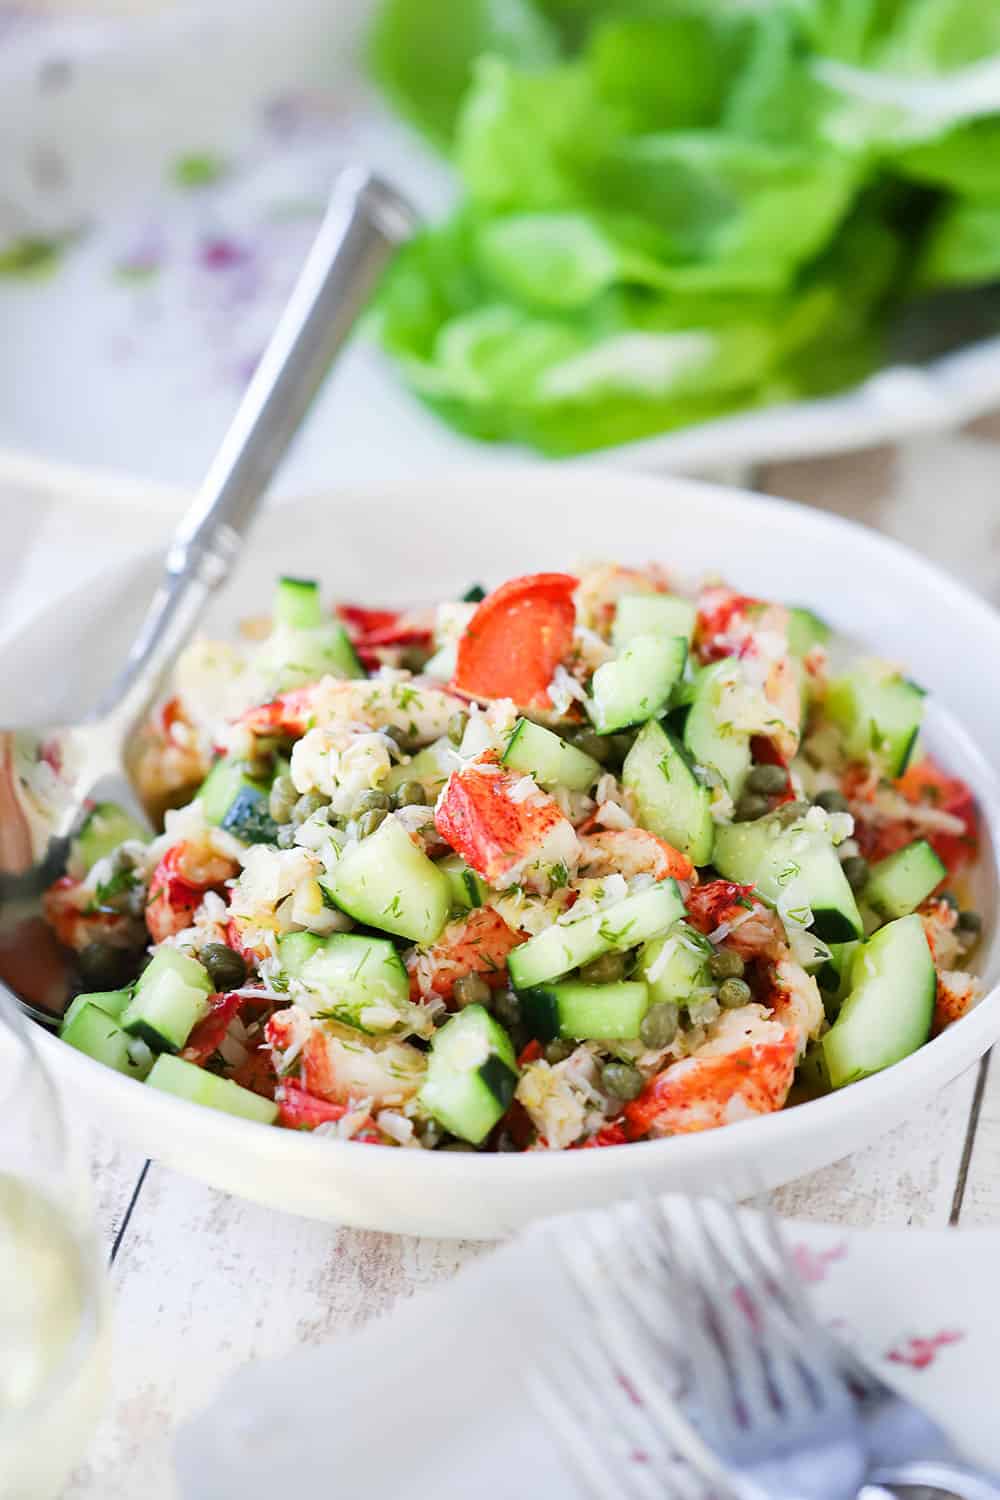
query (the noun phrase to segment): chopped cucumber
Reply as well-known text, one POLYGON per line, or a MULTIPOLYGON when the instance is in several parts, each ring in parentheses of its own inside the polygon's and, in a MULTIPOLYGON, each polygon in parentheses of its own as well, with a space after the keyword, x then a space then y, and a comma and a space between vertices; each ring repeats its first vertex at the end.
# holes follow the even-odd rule
POLYGON ((830 626, 813 612, 803 607, 793 607, 788 610, 789 619, 787 633, 788 647, 791 654, 799 658, 806 656, 815 646, 824 645, 829 641, 831 634, 830 626))
POLYGON ((464 910, 481 907, 488 894, 488 887, 479 874, 470 868, 458 854, 451 854, 437 862, 437 867, 444 875, 447 880, 452 907, 464 910))
POLYGON ((729 794, 735 801, 740 795, 751 766, 750 735, 734 728, 725 717, 728 711, 723 705, 724 689, 740 665, 734 658, 726 658, 702 669, 695 680, 690 707, 684 729, 684 745, 697 765, 713 768, 720 774, 729 794))
POLYGON ((278 944, 278 959, 283 971, 291 977, 300 978, 305 964, 323 945, 324 938, 309 932, 290 932, 280 938, 278 944))
POLYGON ((617 658, 600 666, 594 674, 588 711, 598 733, 606 734, 656 718, 666 709, 673 687, 683 674, 687 653, 686 638, 647 634, 635 636, 617 658))
POLYGON ((696 607, 693 602, 679 597, 660 593, 624 595, 618 601, 612 629, 612 644, 619 651, 636 636, 653 634, 667 637, 682 636, 688 644, 693 635, 696 618, 696 607))
POLYGON ((649 1006, 650 998, 646 985, 641 980, 593 985, 570 981, 536 988, 523 993, 521 1005, 522 1017, 531 1035, 545 1042, 558 1037, 577 1040, 598 1039, 619 1040, 639 1037, 641 1023, 649 1006))
POLYGON ((391 794, 406 781, 419 781, 433 800, 437 797, 457 763, 453 747, 447 738, 441 738, 418 752, 404 764, 393 766, 382 784, 382 789, 391 794))
MULTIPOLYGON (((323 940, 314 951, 299 962, 298 978, 317 998, 306 1007, 313 1013, 364 1030, 371 1029, 366 1025, 364 1012, 367 1007, 389 1006, 394 1009, 409 1002, 409 977, 392 941, 355 934, 338 933, 323 940)), ((373 1029, 389 1030, 384 1026, 373 1029)))
POLYGON ((277 836, 277 827, 268 810, 269 786, 267 782, 250 777, 243 762, 224 756, 215 762, 196 795, 203 805, 206 821, 221 828, 246 843, 273 843, 277 836))
POLYGON ((475 1145, 480 1144, 510 1106, 517 1084, 518 1074, 514 1048, 508 1033, 482 1006, 473 1004, 450 1018, 434 1035, 425 1080, 418 1098, 425 1110, 455 1135, 475 1145))
POLYGON ((772 815, 750 822, 720 825, 716 830, 713 863, 723 878, 755 886, 762 899, 779 909, 794 887, 797 908, 799 896, 811 908, 813 933, 825 942, 845 942, 863 935, 862 918, 836 853, 826 834, 798 823, 785 829, 778 816, 772 815))
POLYGON ((886 673, 871 663, 860 665, 850 673, 831 682, 825 706, 826 715, 842 730, 847 756, 857 759, 874 758, 889 777, 898 777, 905 771, 918 736, 924 708, 924 691, 898 673, 886 673))
POLYGON ((311 628, 299 628, 288 625, 277 625, 272 633, 262 644, 256 656, 256 666, 278 689, 285 691, 314 682, 327 675, 342 679, 364 677, 364 672, 344 627, 335 621, 328 621, 311 628))
POLYGON ((838 1088, 879 1071, 915 1052, 930 1036, 936 993, 936 972, 920 916, 913 914, 889 923, 856 949, 851 968, 851 989, 834 1024, 821 1043, 832 1087, 838 1088))
POLYGON ((390 815, 373 834, 348 848, 333 872, 333 893, 339 906, 358 921, 427 946, 435 941, 447 921, 451 903, 448 881, 434 863, 414 844, 400 822, 390 815))
POLYGON ((702 934, 685 922, 678 922, 668 935, 645 944, 640 955, 639 972, 648 986, 651 1003, 669 1001, 681 1006, 685 1005, 697 991, 711 987, 709 960, 713 951, 712 946, 702 934))
POLYGON ((853 959, 859 945, 858 941, 854 940, 844 943, 832 943, 828 945, 830 957, 820 965, 815 976, 821 992, 826 1016, 829 1021, 835 1019, 850 988, 853 959))
POLYGON ((441 645, 428 659, 422 668, 422 675, 431 677, 446 683, 452 680, 457 669, 457 642, 449 641, 441 645))
POLYGON ((60 1027, 59 1035, 67 1044, 123 1074, 140 1079, 146 1076, 153 1064, 153 1055, 146 1046, 129 1035, 118 1023, 115 1017, 96 1003, 98 996, 78 996, 69 1009, 60 1027))
POLYGON ((809 1044, 796 1070, 796 1081, 811 1095, 821 1095, 829 1092, 831 1085, 821 1041, 814 1041, 809 1044))
POLYGON ((111 853, 123 843, 132 840, 147 841, 149 832, 133 817, 116 803, 105 801, 94 805, 86 817, 72 843, 68 866, 76 878, 83 878, 98 861, 111 853))
POLYGON ((297 628, 313 628, 323 623, 323 613, 319 585, 316 580, 284 576, 279 578, 275 590, 273 609, 273 618, 276 623, 297 628))
POLYGON ((547 789, 562 785, 573 791, 586 792, 599 779, 603 769, 599 762, 576 747, 569 744, 554 732, 522 717, 515 724, 502 757, 502 763, 512 769, 533 775, 540 785, 547 789))
POLYGON ((235 1083, 179 1058, 163 1055, 157 1059, 147 1079, 147 1085, 190 1101, 235 1116, 271 1125, 278 1116, 278 1106, 273 1102, 235 1083))
POLYGON ((76 1014, 88 1004, 93 1004, 115 1020, 120 1018, 132 997, 133 991, 132 986, 118 990, 103 992, 90 992, 78 994, 73 1000, 63 1015, 61 1026, 66 1027, 76 1014))
POLYGON ((133 997, 121 1015, 121 1024, 130 1034, 141 1037, 156 1051, 177 1052, 184 1046, 193 1028, 207 1014, 209 997, 213 991, 212 982, 204 966, 176 948, 160 947, 138 980, 133 997))
POLYGON ((683 902, 676 882, 670 878, 654 887, 628 896, 614 905, 568 923, 557 923, 513 950, 507 958, 511 983, 519 990, 535 988, 560 977, 605 952, 624 951, 667 931, 683 913, 683 902))
POLYGON ((864 901, 880 916, 888 920, 904 916, 915 910, 946 877, 947 871, 938 855, 926 840, 917 840, 883 859, 872 866, 863 894, 864 901))
POLYGON ((633 796, 640 825, 685 853, 697 865, 707 864, 711 856, 714 832, 708 789, 699 782, 688 756, 676 738, 656 721, 650 721, 640 731, 625 759, 622 775, 623 783, 633 796))

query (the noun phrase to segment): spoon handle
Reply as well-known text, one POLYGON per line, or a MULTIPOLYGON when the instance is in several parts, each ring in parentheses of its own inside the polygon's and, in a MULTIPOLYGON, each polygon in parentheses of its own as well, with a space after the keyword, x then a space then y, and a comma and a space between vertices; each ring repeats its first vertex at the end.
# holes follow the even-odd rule
POLYGON ((338 177, 323 222, 281 318, 196 497, 180 523, 167 554, 165 572, 120 674, 96 714, 137 719, 146 710, 164 673, 191 634, 210 595, 228 573, 274 473, 394 250, 416 222, 407 204, 389 186, 356 167, 338 177))

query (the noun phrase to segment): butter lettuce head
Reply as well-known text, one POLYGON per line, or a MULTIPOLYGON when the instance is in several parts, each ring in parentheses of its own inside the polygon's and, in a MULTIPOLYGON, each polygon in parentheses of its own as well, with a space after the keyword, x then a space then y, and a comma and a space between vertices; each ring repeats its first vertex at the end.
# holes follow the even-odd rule
POLYGON ((373 71, 399 109, 448 152, 462 186, 461 202, 448 222, 419 232, 396 260, 378 301, 380 338, 415 394, 456 427, 483 439, 528 444, 563 455, 643 437, 762 403, 835 390, 860 378, 885 358, 895 318, 929 288, 975 287, 1000 278, 1000 7, 973 0, 383 0, 372 40, 373 71), (992 101, 982 68, 995 59, 996 96, 992 101))

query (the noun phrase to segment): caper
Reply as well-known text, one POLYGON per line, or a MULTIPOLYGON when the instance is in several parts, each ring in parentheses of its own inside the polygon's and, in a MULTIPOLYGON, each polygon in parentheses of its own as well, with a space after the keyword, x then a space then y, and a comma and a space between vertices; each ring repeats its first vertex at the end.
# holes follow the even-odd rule
POLYGON ((668 1000, 651 1005, 640 1025, 640 1038, 649 1049, 658 1050, 669 1045, 676 1036, 679 1020, 678 1006, 668 1000))
POLYGON ((626 1101, 635 1099, 641 1092, 644 1085, 642 1074, 631 1064, 617 1060, 612 1060, 605 1064, 601 1071, 601 1081, 606 1092, 626 1101))
POLYGON ((247 974, 247 965, 242 955, 225 944, 213 943, 205 946, 199 953, 200 961, 207 970, 212 981, 216 993, 224 993, 237 989, 245 982, 247 974))
POLYGON ((386 810, 382 808, 374 808, 362 814, 357 821, 357 830, 359 838, 363 839, 368 837, 380 827, 388 815, 386 810))
POLYGON ((616 983, 623 978, 625 967, 625 958, 621 953, 609 952, 596 958, 580 968, 580 980, 586 983, 597 984, 616 983))
POLYGON ((713 977, 720 980, 742 977, 744 972, 744 962, 741 956, 733 950, 727 949, 721 949, 709 958, 709 968, 713 977))
POLYGON ((406 732, 402 727, 395 725, 388 725, 383 728, 381 732, 400 746, 404 744, 408 737, 406 732))
POLYGON ((753 767, 749 773, 746 784, 751 792, 769 796, 778 794, 785 790, 788 780, 787 771, 781 766, 770 764, 760 764, 753 767))
POLYGON ((621 765, 631 749, 636 737, 636 732, 622 732, 613 734, 607 737, 609 744, 609 753, 608 758, 610 763, 621 765))
POLYGON ((393 805, 397 808, 427 804, 427 794, 422 784, 415 780, 408 780, 400 784, 393 795, 393 805))
POLYGON ((294 826, 299 826, 315 813, 329 805, 329 800, 316 790, 312 790, 301 795, 295 803, 291 812, 291 820, 294 826))
POLYGON ((852 890, 859 891, 864 887, 867 882, 869 874, 869 863, 864 857, 857 855, 852 855, 842 861, 842 870, 852 890))
POLYGON ((560 1063, 570 1057, 575 1049, 573 1043, 560 1038, 548 1042, 544 1049, 545 1060, 552 1065, 560 1063))
POLYGON ((508 1029, 519 1025, 521 1018, 521 1009, 519 997, 512 990, 500 990, 494 996, 494 1012, 498 1020, 508 1029))
POLYGON ((739 822, 755 820, 765 815, 769 809, 769 799, 756 793, 750 792, 744 792, 735 805, 734 820, 739 822))
POLYGON ((720 1005, 727 1009, 739 1008, 750 1001, 752 993, 750 987, 745 980, 738 978, 727 978, 720 986, 718 992, 718 998, 720 1005))
POLYGON ((782 827, 789 827, 803 818, 809 809, 809 804, 803 801, 797 800, 780 805, 776 810, 775 814, 782 827))
POLYGON ((460 745, 464 736, 469 716, 463 711, 455 711, 448 720, 447 729, 447 734, 450 741, 456 747, 460 745))
POLYGON ((957 932, 978 937, 982 929, 982 918, 979 912, 969 909, 964 909, 959 911, 956 923, 957 932))
POLYGON ((460 1008, 475 1004, 488 1006, 492 999, 492 993, 488 984, 476 973, 461 976, 455 981, 453 989, 453 998, 456 1005, 460 1008))
POLYGON ((381 809, 388 810, 391 805, 390 795, 380 790, 371 789, 363 792, 358 798, 354 806, 354 812, 358 815, 368 811, 381 809))
POLYGON ((421 1145, 427 1149, 437 1149, 445 1138, 446 1133, 444 1129, 436 1119, 430 1118, 420 1130, 418 1137, 421 1145))
POLYGON ((848 811, 848 802, 846 798, 838 789, 830 788, 819 792, 814 799, 815 804, 828 813, 842 813, 848 811))
POLYGON ((603 765, 607 762, 611 755, 611 746, 607 737, 598 734, 590 728, 581 728, 571 732, 567 737, 568 742, 603 765))
POLYGON ((77 965, 81 979, 88 990, 111 990, 116 988, 134 973, 135 963, 134 957, 126 950, 101 941, 94 941, 85 946, 78 954, 77 965))
POLYGON ((268 806, 270 815, 276 823, 281 824, 291 821, 293 810, 299 798, 299 794, 289 775, 278 775, 272 784, 269 795, 268 806))

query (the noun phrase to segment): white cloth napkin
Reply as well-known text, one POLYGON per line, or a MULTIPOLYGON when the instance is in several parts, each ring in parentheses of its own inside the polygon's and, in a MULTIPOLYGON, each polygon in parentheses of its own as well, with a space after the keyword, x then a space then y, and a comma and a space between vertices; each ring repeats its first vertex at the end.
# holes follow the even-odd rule
POLYGON ((328 1346, 300 1351, 282 1360, 247 1367, 228 1383, 210 1408, 181 1429, 174 1452, 177 1476, 183 1500, 272 1500, 287 1493, 333 1500, 361 1495, 366 1500, 528 1500, 569 1500, 578 1493, 529 1395, 524 1376, 556 1338, 564 1348, 568 1331, 580 1328, 581 1304, 554 1247, 553 1236, 565 1220, 533 1227, 514 1242, 460 1273, 451 1283, 418 1296, 367 1327, 328 1346))

